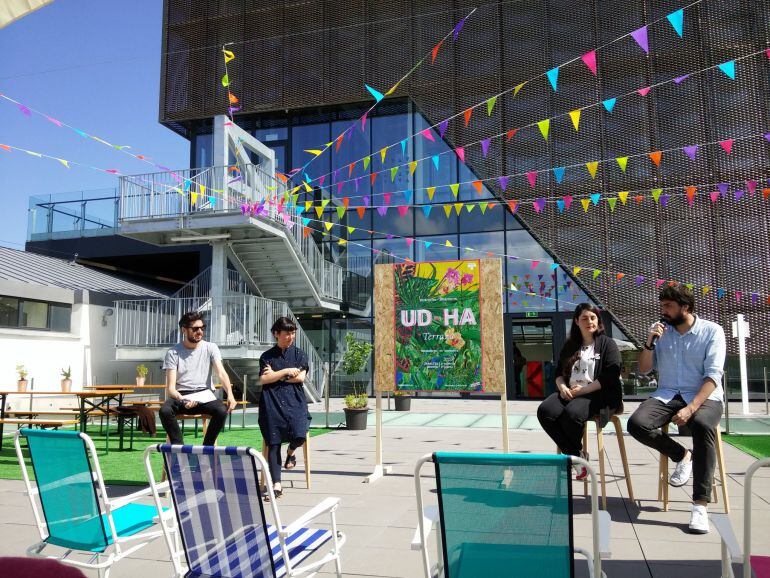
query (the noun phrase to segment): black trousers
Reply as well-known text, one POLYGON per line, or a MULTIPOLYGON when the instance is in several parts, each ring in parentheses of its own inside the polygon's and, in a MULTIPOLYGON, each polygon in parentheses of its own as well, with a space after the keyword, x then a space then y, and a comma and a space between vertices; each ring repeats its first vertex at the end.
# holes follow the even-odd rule
POLYGON ((190 409, 184 407, 184 401, 168 398, 164 403, 159 412, 162 425, 168 435, 171 444, 183 444, 183 438, 176 416, 180 414, 186 415, 205 414, 211 416, 202 445, 215 446, 216 440, 226 421, 227 415, 227 408, 221 400, 216 400, 204 403, 200 403, 190 409))
MULTIPOLYGON (((271 478, 274 483, 280 483, 283 463, 281 453, 281 444, 268 445, 268 452, 267 461, 271 478)), ((289 444, 289 450, 294 451, 300 447, 305 443, 305 437, 299 437, 292 440, 289 444)))
MULTIPOLYGON (((715 442, 716 438, 716 429, 719 425, 723 407, 721 402, 713 400, 706 400, 687 423, 692 433, 693 443, 692 457, 693 463, 693 501, 710 501, 716 458, 715 442)), ((680 462, 686 456, 686 450, 683 446, 661 430, 662 426, 670 422, 674 415, 688 405, 678 394, 668 404, 653 398, 646 399, 629 418, 627 430, 639 442, 667 456, 674 462, 680 462)))
POLYGON ((579 456, 582 449, 583 430, 586 421, 601 411, 601 404, 599 400, 590 396, 580 396, 570 400, 561 399, 558 392, 552 394, 541 403, 537 411, 538 420, 543 428, 564 454, 579 456))

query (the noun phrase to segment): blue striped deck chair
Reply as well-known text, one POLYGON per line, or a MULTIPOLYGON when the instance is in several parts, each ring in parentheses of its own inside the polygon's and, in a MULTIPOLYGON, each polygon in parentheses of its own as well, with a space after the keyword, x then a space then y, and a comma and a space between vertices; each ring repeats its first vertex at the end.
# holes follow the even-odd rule
POLYGON ((111 499, 107 493, 96 450, 90 437, 81 432, 22 429, 15 433, 15 448, 41 540, 27 549, 28 556, 56 559, 66 564, 97 571, 100 576, 108 577, 112 565, 161 536, 162 532, 155 523, 159 517, 157 506, 135 503, 138 499, 152 495, 149 488, 129 495, 111 499), (31 482, 25 461, 21 444, 23 438, 26 442, 35 482, 31 482))
POLYGON ((418 511, 418 525, 411 548, 421 550, 425 578, 488 578, 502 576, 509 578, 574 578, 574 553, 586 556, 590 577, 603 576, 600 558, 609 556, 609 514, 598 509, 596 476, 585 461, 575 457, 559 455, 456 453, 436 452, 422 457, 415 466, 415 483, 418 511), (591 505, 592 509, 593 553, 574 547, 571 471, 573 461, 588 467, 592 486, 591 505), (438 505, 424 508, 420 470, 426 462, 434 463, 438 501, 438 505), (437 528, 438 562, 432 566, 428 554, 428 539, 434 524, 437 528))
MULTIPOLYGON (((145 465, 152 489, 156 484, 149 457, 157 451, 162 455, 174 508, 177 532, 166 522, 162 523, 176 577, 273 578, 315 575, 317 570, 329 562, 334 561, 338 578, 342 576, 340 550, 346 537, 337 530, 336 519, 339 498, 327 498, 286 527, 281 522, 266 462, 260 453, 249 447, 224 447, 159 444, 148 447, 145 452, 145 465), (330 529, 311 529, 306 525, 322 514, 330 514, 330 529), (299 566, 301 562, 317 551, 327 542, 331 542, 331 550, 315 561, 299 566), (267 509, 259 482, 260 472, 264 472, 269 501, 267 509)), ((160 504, 160 491, 154 491, 156 503, 160 504)))
MULTIPOLYGON (((754 475, 761 467, 770 467, 770 458, 764 458, 756 461, 748 467, 744 477, 743 548, 740 547, 728 514, 713 513, 708 516, 720 535, 722 556, 722 578, 735 578, 732 563, 742 564, 741 577, 746 578, 770 578, 770 556, 764 555, 752 555, 752 516, 760 516, 769 514, 766 507, 764 512, 760 510, 761 506, 752 508, 752 501, 753 497, 752 484, 754 475)), ((757 545, 756 539, 754 545, 755 549, 757 545)))

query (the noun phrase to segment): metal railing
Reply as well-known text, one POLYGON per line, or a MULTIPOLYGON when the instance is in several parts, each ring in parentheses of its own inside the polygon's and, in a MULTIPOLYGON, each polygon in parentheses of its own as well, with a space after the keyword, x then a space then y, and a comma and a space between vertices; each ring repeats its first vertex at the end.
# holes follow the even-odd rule
POLYGON ((338 301, 342 301, 342 268, 325 260, 312 235, 305 235, 300 220, 286 212, 280 214, 277 199, 283 199, 287 190, 285 184, 266 173, 258 165, 232 165, 225 167, 215 167, 158 172, 120 177, 120 221, 143 220, 209 213, 243 213, 247 210, 257 218, 268 219, 283 226, 297 254, 301 256, 310 276, 323 296, 338 301))
POLYGON ((310 362, 309 385, 320 397, 323 393, 323 363, 311 341, 302 329, 286 303, 249 295, 226 296, 219 301, 206 296, 160 299, 120 300, 115 302, 116 320, 116 331, 115 346, 120 347, 137 347, 141 348, 170 347, 179 342, 178 320, 184 312, 195 311, 203 314, 207 324, 207 332, 211 341, 222 347, 246 346, 251 347, 268 348, 276 343, 270 329, 276 318, 286 316, 297 322, 296 345, 308 354, 310 362))
MULTIPOLYGON (((208 267, 194 278, 178 291, 169 297, 171 298, 179 298, 208 297, 211 295, 211 267, 208 267)), ((253 293, 237 271, 228 268, 225 289, 228 293, 234 293, 246 295, 252 295, 253 293)))

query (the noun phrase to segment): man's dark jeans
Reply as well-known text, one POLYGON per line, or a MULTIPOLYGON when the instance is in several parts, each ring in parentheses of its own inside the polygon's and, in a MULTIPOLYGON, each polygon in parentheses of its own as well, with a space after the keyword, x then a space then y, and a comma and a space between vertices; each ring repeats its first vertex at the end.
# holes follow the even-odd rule
MULTIPOLYGON (((716 428, 719 427, 723 406, 721 402, 713 400, 706 400, 686 424, 692 432, 693 444, 692 456, 693 466, 693 501, 710 501, 712 484, 716 462, 715 442, 716 438, 716 428)), ((662 453, 675 462, 680 462, 686 456, 686 449, 661 430, 662 426, 670 422, 675 415, 688 404, 678 395, 668 403, 652 398, 645 400, 631 416, 627 427, 628 431, 637 441, 662 453)))
POLYGON ((204 438, 203 445, 213 446, 225 423, 227 416, 227 408, 221 400, 216 400, 204 403, 199 403, 191 408, 185 408, 183 401, 170 398, 165 401, 159 412, 161 421, 164 429, 168 435, 170 444, 183 444, 183 437, 176 416, 180 414, 186 415, 205 414, 210 416, 210 418, 204 438))

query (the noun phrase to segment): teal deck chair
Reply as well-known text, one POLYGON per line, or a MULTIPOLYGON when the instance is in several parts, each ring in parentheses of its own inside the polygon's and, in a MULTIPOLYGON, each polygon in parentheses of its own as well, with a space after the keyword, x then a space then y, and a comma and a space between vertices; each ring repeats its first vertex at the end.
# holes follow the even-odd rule
POLYGON ((439 452, 422 457, 415 466, 415 482, 418 511, 418 526, 411 548, 421 550, 425 578, 486 578, 502 576, 509 578, 570 578, 574 576, 574 552, 586 557, 591 578, 603 576, 600 558, 609 556, 609 514, 598 509, 596 476, 585 461, 575 457, 559 455, 447 453, 439 452), (573 519, 571 481, 571 466, 573 461, 588 467, 592 486, 591 502, 593 537, 593 553, 573 546, 573 519), (420 470, 427 461, 434 463, 438 498, 438 505, 424 508, 420 470), (428 554, 428 538, 433 525, 437 525, 438 563, 432 566, 428 554))
POLYGON ((163 535, 155 522, 159 515, 155 506, 133 503, 138 499, 151 494, 150 488, 119 498, 109 499, 99 465, 97 453, 92 441, 86 434, 74 431, 54 431, 22 429, 15 434, 15 448, 41 540, 27 549, 27 556, 57 559, 67 564, 97 571, 99 575, 107 577, 114 563, 163 535), (22 437, 26 441, 35 481, 33 486, 26 465, 21 444, 22 437))

